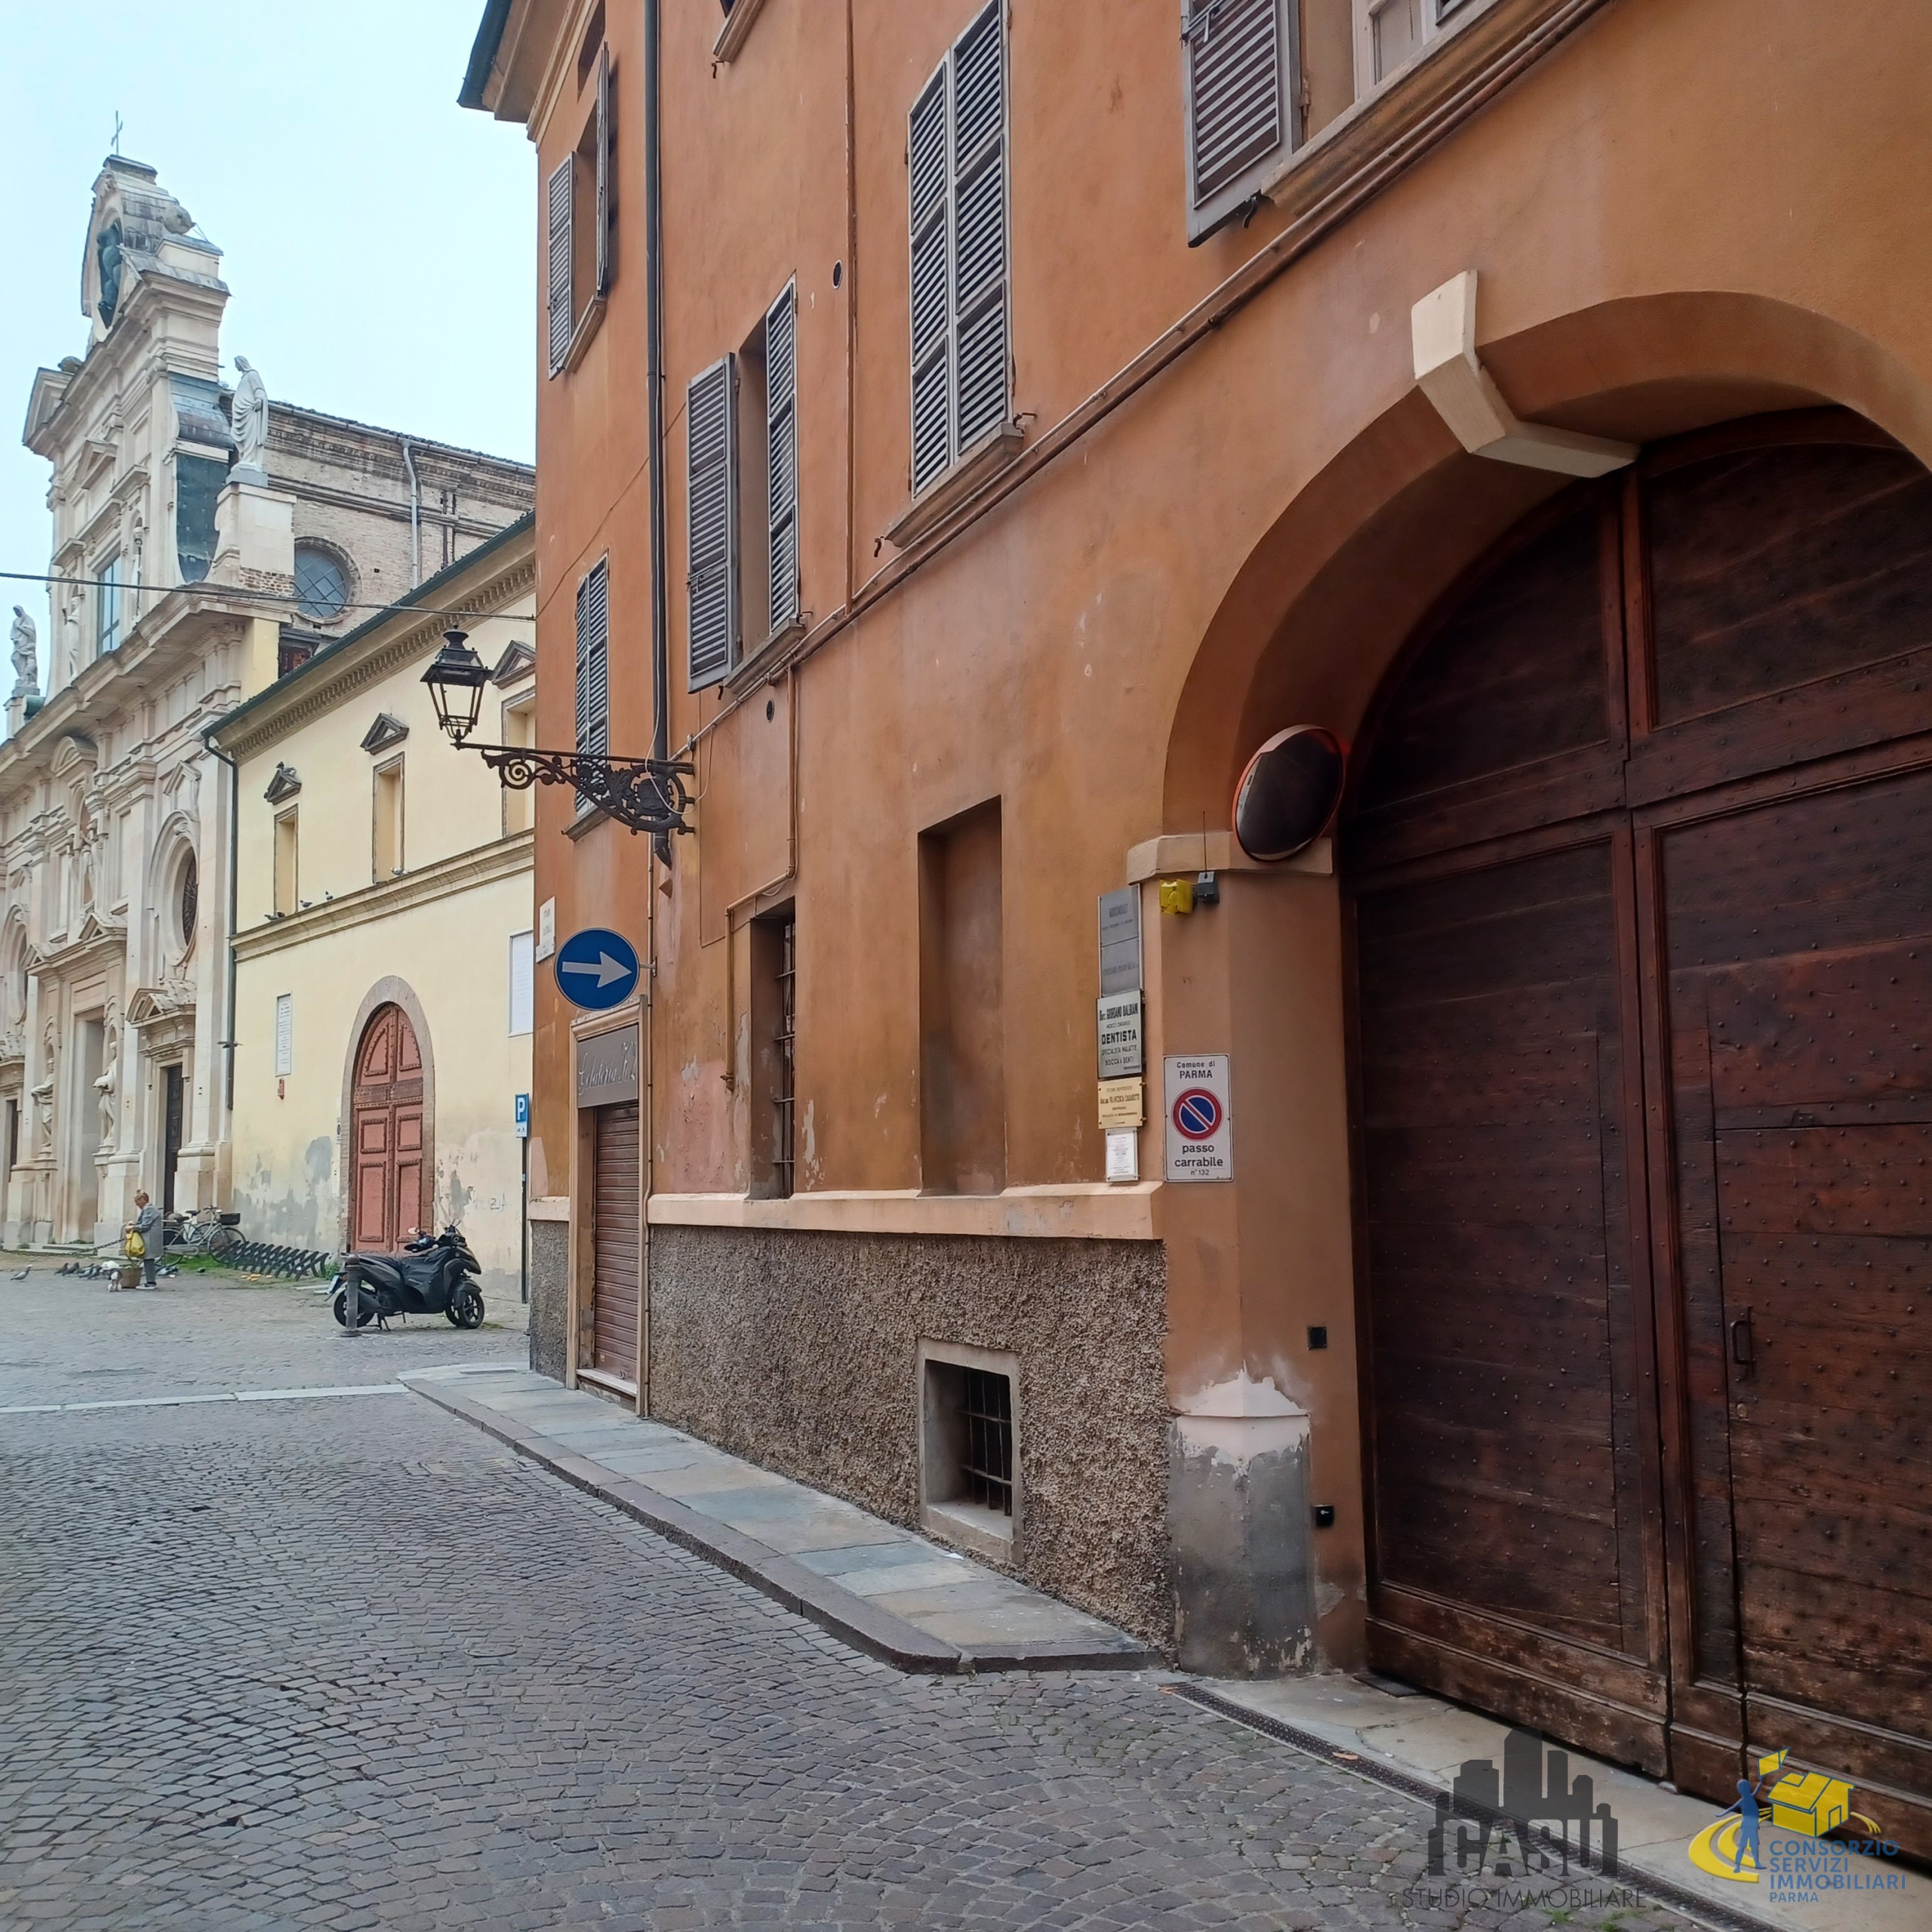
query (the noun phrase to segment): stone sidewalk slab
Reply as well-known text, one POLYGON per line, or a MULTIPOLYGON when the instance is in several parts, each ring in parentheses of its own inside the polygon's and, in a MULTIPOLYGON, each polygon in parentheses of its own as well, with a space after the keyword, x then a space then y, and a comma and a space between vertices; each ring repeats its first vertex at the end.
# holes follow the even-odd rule
POLYGON ((1139 1669, 1158 1666, 1160 1660, 1128 1635, 1066 1604, 845 1502, 797 1484, 661 1423, 625 1415, 588 1391, 571 1391, 534 1372, 500 1364, 408 1371, 400 1378, 409 1388, 696 1554, 706 1558, 860 1650, 904 1671, 944 1674, 1006 1669, 1139 1669))

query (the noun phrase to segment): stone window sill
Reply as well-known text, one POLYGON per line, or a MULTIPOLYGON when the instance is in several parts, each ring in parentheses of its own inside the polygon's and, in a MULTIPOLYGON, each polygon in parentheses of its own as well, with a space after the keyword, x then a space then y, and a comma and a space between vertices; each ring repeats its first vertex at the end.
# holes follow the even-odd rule
POLYGON ((805 636, 809 625, 809 615, 802 615, 781 629, 774 632, 724 680, 724 690, 732 697, 740 697, 761 682, 789 648, 805 636))
POLYGON ((1491 0, 1370 94, 1364 95, 1284 160, 1276 173, 1261 183, 1259 192, 1293 222, 1335 199, 1352 203, 1377 189, 1467 121, 1509 82, 1606 3, 1606 0, 1491 0))
POLYGON ((923 1505, 921 1527, 934 1538, 999 1562, 1013 1561, 1014 1543, 1012 1519, 988 1507, 958 1500, 923 1505))
POLYGON ((949 469, 928 485, 885 533, 886 540, 902 552, 967 503, 1020 454, 1024 433, 1017 423, 1008 423, 990 432, 964 453, 949 469))

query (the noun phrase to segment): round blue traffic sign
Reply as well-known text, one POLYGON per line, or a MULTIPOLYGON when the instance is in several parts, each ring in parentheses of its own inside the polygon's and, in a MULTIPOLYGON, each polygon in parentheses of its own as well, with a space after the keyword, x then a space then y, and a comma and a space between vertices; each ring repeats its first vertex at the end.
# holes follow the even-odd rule
POLYGON ((1177 1130, 1187 1140, 1198 1141, 1211 1138, 1220 1125, 1223 1113, 1220 1102, 1212 1092, 1202 1088, 1186 1090, 1177 1099, 1172 1112, 1177 1130))
POLYGON ((639 957, 635 948, 624 937, 608 929, 589 928, 572 935, 558 948, 553 964, 555 981, 561 994, 574 1004, 588 1011, 603 1011, 620 1005, 635 992, 640 975, 639 957))

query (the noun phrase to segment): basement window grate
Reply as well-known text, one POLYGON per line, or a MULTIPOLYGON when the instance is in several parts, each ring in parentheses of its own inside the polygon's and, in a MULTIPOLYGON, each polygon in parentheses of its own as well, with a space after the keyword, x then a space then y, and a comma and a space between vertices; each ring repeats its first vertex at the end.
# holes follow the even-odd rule
POLYGON ((965 1426, 964 1452, 960 1466, 968 1500, 1010 1517, 1013 1510, 1012 1454, 1013 1440, 1011 1383, 1008 1376, 968 1367, 963 1371, 961 1417, 965 1426))

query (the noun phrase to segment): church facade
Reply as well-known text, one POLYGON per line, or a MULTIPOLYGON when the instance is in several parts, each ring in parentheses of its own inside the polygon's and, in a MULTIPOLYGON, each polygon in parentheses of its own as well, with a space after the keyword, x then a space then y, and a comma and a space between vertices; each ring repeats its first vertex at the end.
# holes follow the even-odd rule
POLYGON ((115 155, 96 180, 82 270, 85 349, 35 375, 23 441, 48 463, 53 532, 46 636, 24 607, 13 617, 15 679, 0 761, 0 1238, 10 1245, 94 1244, 115 1241, 139 1188, 176 1211, 228 1206, 232 1189, 234 777, 203 736, 216 720, 528 512, 532 488, 527 467, 279 402, 242 357, 232 389, 222 382, 223 257, 152 168, 115 155))

